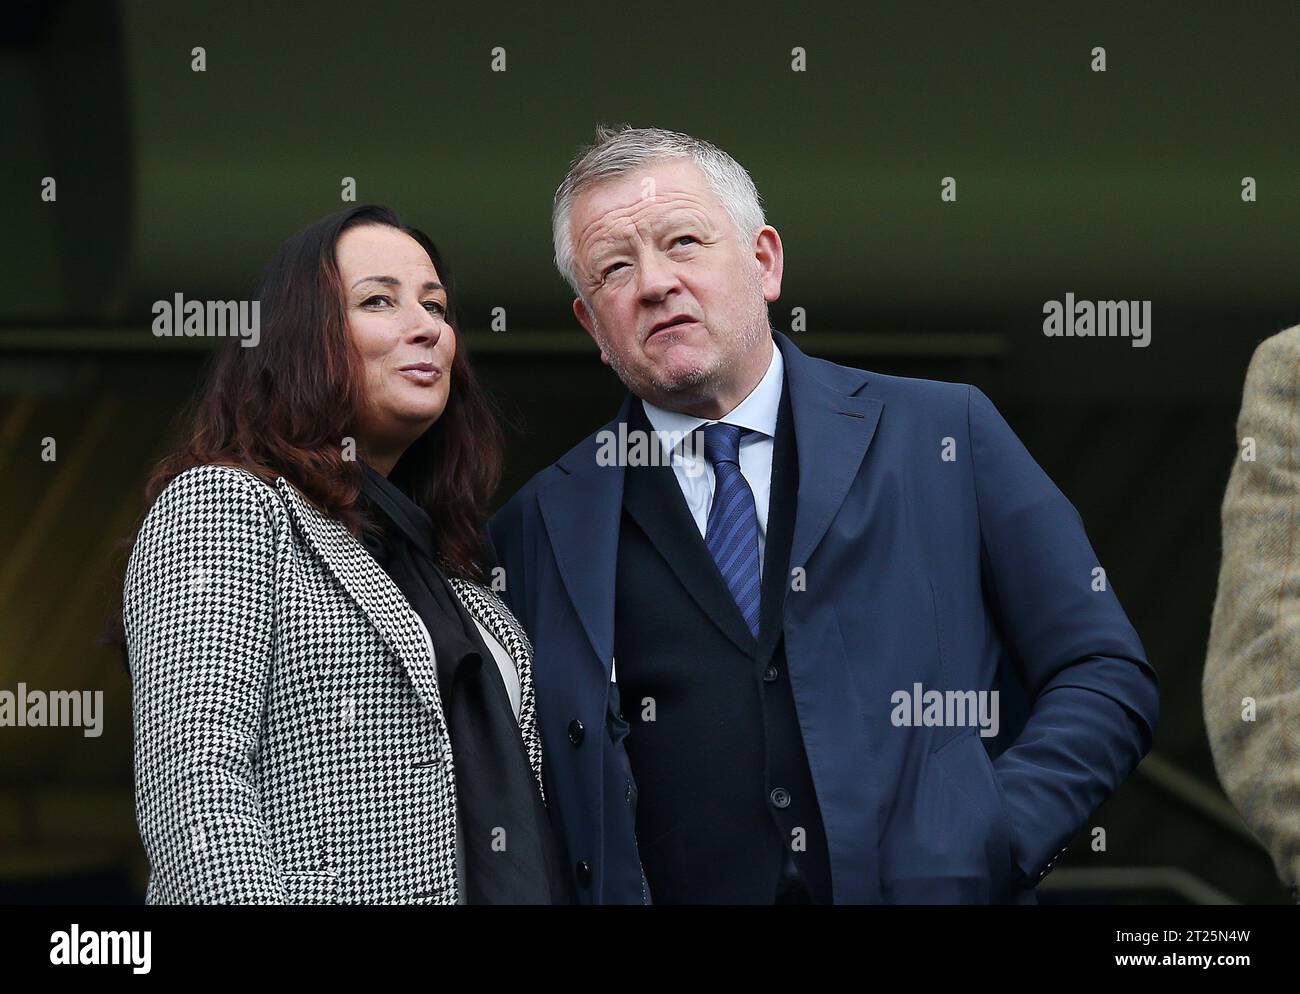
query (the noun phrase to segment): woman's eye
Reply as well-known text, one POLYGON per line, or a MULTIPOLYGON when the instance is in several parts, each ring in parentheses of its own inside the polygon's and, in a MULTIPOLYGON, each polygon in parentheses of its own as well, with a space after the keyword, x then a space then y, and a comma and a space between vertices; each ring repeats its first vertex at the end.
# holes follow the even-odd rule
POLYGON ((439 301, 426 301, 424 305, 431 313, 440 315, 446 313, 446 308, 439 301))
POLYGON ((685 241, 692 242, 696 242, 695 237, 690 235, 683 235, 677 236, 674 240, 674 244, 676 244, 685 241))
POLYGON ((367 307, 371 306, 375 301, 382 301, 386 303, 390 303, 390 299, 386 296, 380 295, 376 295, 363 301, 362 306, 367 307))
POLYGON ((628 264, 620 262, 607 267, 604 271, 604 275, 607 277, 619 269, 624 267, 628 264))

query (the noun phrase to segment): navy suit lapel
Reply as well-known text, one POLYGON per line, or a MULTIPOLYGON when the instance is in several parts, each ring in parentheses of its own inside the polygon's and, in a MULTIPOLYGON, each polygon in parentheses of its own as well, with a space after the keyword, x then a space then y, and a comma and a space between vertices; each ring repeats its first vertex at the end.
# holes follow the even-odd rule
POLYGON ((632 395, 627 396, 616 418, 561 458, 555 465, 567 475, 546 487, 538 495, 539 506, 558 569, 566 591, 608 681, 612 668, 615 583, 618 542, 625 469, 620 465, 602 466, 596 461, 602 431, 617 431, 619 422, 627 417, 632 395))
POLYGON ((798 445, 799 496, 790 562, 793 567, 804 567, 842 505, 872 441, 884 406, 881 400, 859 395, 869 380, 865 372, 827 365, 803 355, 785 335, 774 331, 774 338, 782 353, 790 396, 796 437, 805 441, 798 445))
POLYGON ((761 595, 759 638, 759 659, 766 659, 773 650, 783 628, 785 596, 789 590, 789 561, 792 537, 797 510, 798 468, 790 396, 790 385, 787 377, 783 384, 773 447, 761 595))
MULTIPOLYGON (((625 487, 624 506, 700 607, 729 639, 744 653, 754 654, 755 642, 692 517, 671 465, 653 465, 632 468, 625 487)), ((641 404, 632 403, 628 431, 654 432, 641 404)))

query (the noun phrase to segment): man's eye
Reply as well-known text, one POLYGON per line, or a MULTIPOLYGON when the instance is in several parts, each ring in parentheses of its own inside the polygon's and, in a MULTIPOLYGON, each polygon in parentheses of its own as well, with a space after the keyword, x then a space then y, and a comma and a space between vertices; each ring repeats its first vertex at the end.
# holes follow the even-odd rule
POLYGON ((674 244, 684 241, 692 242, 696 242, 697 240, 694 236, 688 235, 677 236, 674 240, 674 244))
POLYGON ((606 268, 603 275, 607 277, 608 276, 617 270, 626 266, 626 263, 620 262, 621 263, 616 263, 606 268))

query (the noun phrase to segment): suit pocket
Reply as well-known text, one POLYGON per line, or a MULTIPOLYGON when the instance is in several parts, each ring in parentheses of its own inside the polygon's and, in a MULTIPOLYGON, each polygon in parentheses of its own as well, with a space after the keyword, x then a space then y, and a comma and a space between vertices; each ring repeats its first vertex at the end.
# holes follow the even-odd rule
POLYGON ((308 871, 286 872, 284 876, 287 905, 329 905, 338 903, 338 879, 336 874, 329 870, 312 870, 308 871))
POLYGON ((962 733, 932 756, 938 762, 955 790, 966 797, 990 828, 985 844, 995 899, 1004 887, 1009 886, 1014 876, 1014 830, 1008 805, 991 760, 976 731, 972 729, 962 733))
POLYGON ((956 735, 923 757, 914 780, 901 792, 887 832, 882 839, 881 889, 885 903, 912 904, 990 904, 1013 900, 1010 832, 1005 810, 985 758, 979 758, 984 748, 971 728, 961 728, 956 735))

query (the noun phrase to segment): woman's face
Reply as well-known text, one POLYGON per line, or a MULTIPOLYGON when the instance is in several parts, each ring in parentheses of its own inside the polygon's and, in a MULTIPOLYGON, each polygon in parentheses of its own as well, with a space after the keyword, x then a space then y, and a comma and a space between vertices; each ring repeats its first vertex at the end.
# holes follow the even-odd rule
POLYGON ((446 319, 448 299, 437 271, 425 250, 410 235, 384 225, 366 225, 346 230, 336 244, 336 261, 343 285, 348 331, 363 361, 367 405, 357 416, 360 447, 373 455, 391 454, 393 460, 440 417, 448 401, 452 363, 456 348, 455 333, 446 319))

